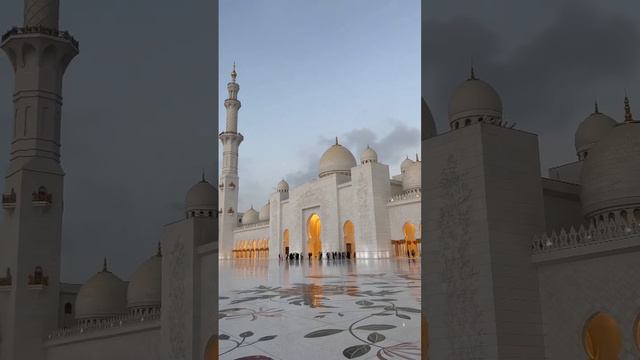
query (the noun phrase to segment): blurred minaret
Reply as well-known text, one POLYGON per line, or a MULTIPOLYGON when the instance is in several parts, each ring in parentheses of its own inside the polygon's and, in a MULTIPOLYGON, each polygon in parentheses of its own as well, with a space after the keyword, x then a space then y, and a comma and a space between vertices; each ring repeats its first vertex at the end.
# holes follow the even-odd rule
POLYGON ((5 178, 5 189, 3 197, 4 222, 0 239, 0 268, 4 275, 5 269, 10 270, 11 278, 0 297, 0 360, 24 359, 45 360, 44 341, 49 333, 58 327, 61 237, 63 206, 63 173, 60 156, 62 89, 63 76, 69 63, 78 53, 78 43, 66 32, 58 31, 59 0, 25 0, 24 15, 24 27, 12 29, 3 36, 0 46, 8 56, 15 74, 14 113, 11 137, 10 163, 5 178))

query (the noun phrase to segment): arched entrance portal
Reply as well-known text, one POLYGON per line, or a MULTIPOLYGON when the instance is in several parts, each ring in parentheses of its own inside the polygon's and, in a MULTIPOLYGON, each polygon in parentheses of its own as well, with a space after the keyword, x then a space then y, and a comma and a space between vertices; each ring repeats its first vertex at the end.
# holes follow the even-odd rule
POLYGON ((289 233, 288 229, 285 229, 283 235, 283 246, 284 254, 287 255, 289 254, 289 233))
POLYGON ((344 236, 345 250, 347 253, 352 254, 356 251, 355 248, 355 237, 354 235, 355 231, 353 223, 349 220, 344 223, 343 230, 344 236))
POLYGON ((589 360, 598 360, 619 359, 622 343, 622 339, 620 331, 616 322, 612 317, 604 313, 598 312, 587 321, 583 334, 583 344, 589 360))
POLYGON ((308 235, 307 249, 314 257, 318 256, 322 250, 321 242, 320 238, 321 230, 321 221, 319 216, 314 213, 309 218, 307 222, 307 237, 308 235))
POLYGON ((403 230, 405 245, 405 249, 406 249, 402 255, 406 255, 408 257, 414 257, 419 256, 419 253, 417 245, 416 236, 415 225, 409 222, 404 224, 403 230))

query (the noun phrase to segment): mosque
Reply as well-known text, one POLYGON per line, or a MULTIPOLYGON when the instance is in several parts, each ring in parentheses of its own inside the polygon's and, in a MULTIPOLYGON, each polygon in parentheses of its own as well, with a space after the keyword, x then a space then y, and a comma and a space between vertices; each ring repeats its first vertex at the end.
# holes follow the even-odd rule
POLYGON ((628 97, 624 99, 624 119, 618 120, 604 114, 598 107, 580 123, 575 135, 576 161, 541 172, 537 135, 510 126, 502 118, 503 105, 497 90, 473 74, 459 85, 449 100, 449 130, 436 134, 433 116, 424 102, 422 112, 422 157, 402 162, 401 174, 390 176, 388 165, 379 163, 374 149, 368 148, 357 158, 337 140, 321 157, 317 179, 293 188, 283 180, 261 209, 238 212, 238 148, 244 137, 238 132, 239 88, 234 70, 228 89, 226 129, 218 135, 224 150, 220 181, 216 186, 203 179, 186 192, 184 218, 164 227, 160 245, 126 282, 110 271, 107 262, 96 264, 97 272, 81 285, 64 283, 60 279, 64 173, 61 166, 60 139, 63 74, 79 50, 79 43, 67 32, 58 30, 59 0, 25 0, 24 27, 10 29, 1 39, 0 47, 7 54, 15 74, 14 115, 10 157, 2 199, 3 218, 0 234, 0 360, 115 359, 215 359, 218 353, 217 318, 218 259, 272 257, 289 253, 353 252, 359 258, 421 257, 422 270, 422 352, 432 359, 628 359, 640 356, 640 179, 640 122, 634 119, 628 97))
POLYGON ((258 211, 252 207, 242 213, 237 212, 239 187, 238 164, 239 146, 244 137, 238 132, 238 114, 241 104, 237 97, 239 89, 235 64, 228 88, 229 96, 224 104, 227 110, 226 128, 219 137, 223 147, 223 162, 220 175, 220 213, 226 214, 219 219, 220 231, 220 258, 277 258, 291 253, 310 254, 316 259, 325 253, 344 252, 359 258, 418 257, 420 253, 421 162, 417 154, 415 160, 405 158, 400 165, 401 173, 391 177, 388 165, 379 162, 377 152, 369 146, 361 153, 359 164, 351 151, 337 141, 322 154, 319 163, 318 178, 293 188, 283 179, 277 185, 276 190, 258 211))
MULTIPOLYGON (((576 161, 549 169, 546 175, 541 175, 537 135, 516 128, 502 119, 503 104, 497 91, 488 83, 477 78, 472 69, 470 77, 457 87, 450 99, 448 110, 449 130, 434 136, 423 133, 422 151, 423 239, 422 266, 422 351, 430 359, 631 359, 640 357, 640 184, 640 122, 633 117, 628 96, 623 101, 624 118, 618 121, 602 112, 598 106, 580 123, 575 133, 576 161)), ((432 127, 433 119, 427 108, 423 115, 423 129, 432 127)))

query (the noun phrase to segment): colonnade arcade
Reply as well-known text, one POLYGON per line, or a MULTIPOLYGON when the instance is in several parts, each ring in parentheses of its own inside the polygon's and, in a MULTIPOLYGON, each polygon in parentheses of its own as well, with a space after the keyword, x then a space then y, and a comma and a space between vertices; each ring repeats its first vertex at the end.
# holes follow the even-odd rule
MULTIPOLYGON (((416 227, 413 223, 409 222, 405 222, 402 227, 404 238, 401 240, 392 240, 393 253, 397 257, 421 257, 421 239, 416 237, 416 227)), ((418 229, 422 234, 422 224, 419 224, 420 228, 418 229)))
POLYGON ((255 239, 253 240, 239 240, 235 241, 234 245, 234 249, 232 250, 234 258, 268 258, 269 254, 269 243, 268 239, 255 239))

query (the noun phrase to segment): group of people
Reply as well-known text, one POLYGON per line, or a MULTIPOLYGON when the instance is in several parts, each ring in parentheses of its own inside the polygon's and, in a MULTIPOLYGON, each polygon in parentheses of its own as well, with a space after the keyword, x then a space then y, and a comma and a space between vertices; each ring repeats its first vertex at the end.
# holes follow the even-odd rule
MULTIPOLYGON (((356 253, 344 252, 339 252, 333 251, 335 252, 326 252, 326 259, 329 260, 356 259, 356 253)), ((304 261, 304 255, 300 253, 289 253, 283 256, 280 253, 278 256, 280 261, 284 260, 295 261, 304 261)), ((323 252, 319 252, 317 257, 319 260, 323 260, 323 252)), ((310 251, 307 256, 309 261, 312 261, 313 255, 310 251)))

